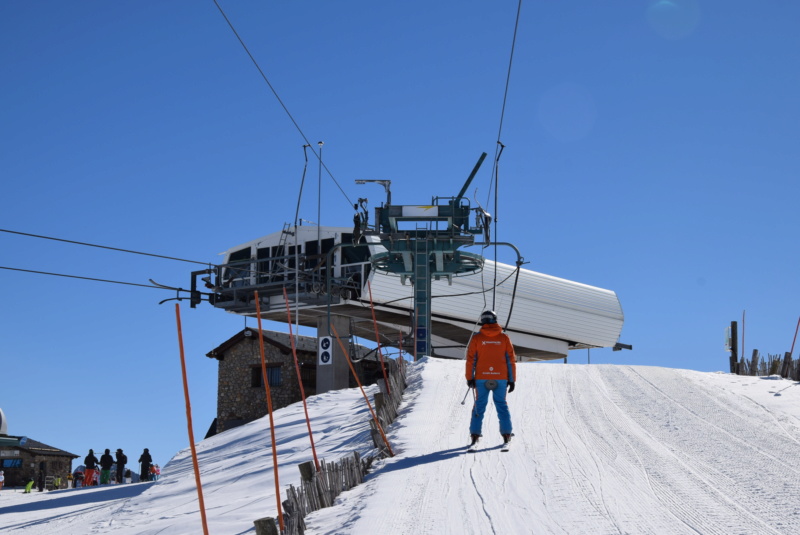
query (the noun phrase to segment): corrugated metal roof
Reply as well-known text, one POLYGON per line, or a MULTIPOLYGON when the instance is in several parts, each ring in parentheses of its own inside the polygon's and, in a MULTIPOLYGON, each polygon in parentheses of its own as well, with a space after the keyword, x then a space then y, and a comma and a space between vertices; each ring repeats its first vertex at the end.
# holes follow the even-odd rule
MULTIPOLYGON (((624 318, 618 298, 612 291, 523 269, 520 272, 512 310, 512 298, 515 266, 497 263, 498 285, 496 299, 496 311, 503 326, 511 312, 508 330, 563 340, 575 344, 596 347, 612 347, 618 341, 624 318)), ((432 282, 432 314, 476 324, 482 310, 492 308, 491 288, 494 276, 495 262, 487 261, 482 274, 454 278, 451 286, 444 280, 432 282)), ((399 277, 376 273, 371 278, 374 303, 392 303, 398 306, 412 307, 412 287, 401 285, 399 277)))
MULTIPOLYGON (((433 336, 438 336, 451 355, 460 353, 453 346, 465 346, 483 310, 495 308, 501 324, 508 322, 507 331, 515 345, 523 349, 520 353, 534 359, 565 357, 568 349, 591 347, 613 347, 618 341, 625 318, 619 300, 613 291, 525 269, 520 269, 515 293, 516 266, 486 260, 482 273, 453 278, 451 286, 446 280, 434 281, 432 287, 431 315, 433 336), (493 305, 492 287, 496 268, 498 285, 493 305)), ((412 285, 402 285, 400 277, 372 270, 369 277, 379 322, 396 330, 408 326, 408 319, 413 311, 412 285)), ((358 298, 334 299, 330 312, 355 318, 358 330, 359 322, 369 318, 369 296, 366 292, 358 298)), ((302 305, 301 324, 314 326, 317 317, 326 313, 328 307, 322 301, 302 305)), ((278 244, 282 235, 279 231, 230 249, 229 253, 254 245, 262 247, 278 244)), ((274 296, 268 301, 274 306, 262 311, 263 317, 282 322, 283 296, 274 296)), ((298 227, 296 239, 316 239, 317 227, 298 227)), ((323 238, 352 231, 346 227, 322 227, 320 231, 323 238)), ((374 242, 377 237, 368 237, 373 253, 386 250, 374 242)), ((359 335, 372 340, 371 328, 361 328, 359 335)), ((252 315, 253 310, 232 306, 229 310, 252 315)))

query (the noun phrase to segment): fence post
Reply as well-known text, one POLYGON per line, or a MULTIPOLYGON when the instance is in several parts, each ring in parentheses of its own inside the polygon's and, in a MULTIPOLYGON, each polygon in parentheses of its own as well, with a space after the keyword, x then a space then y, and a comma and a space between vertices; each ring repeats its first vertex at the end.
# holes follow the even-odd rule
POLYGON ((380 412, 383 408, 385 404, 385 398, 384 394, 379 392, 374 394, 374 400, 376 412, 380 413, 380 412))
POLYGON ((263 517, 265 518, 258 519, 254 521, 256 535, 280 535, 276 525, 274 518, 270 517, 263 517))
POLYGON ((758 365, 759 353, 757 349, 754 349, 752 355, 751 364, 750 375, 757 376, 758 374, 758 365))
POLYGON ((736 321, 732 321, 730 328, 730 339, 731 337, 730 346, 730 359, 731 373, 735 374, 739 374, 738 365, 738 326, 736 321))
POLYGON ((316 471, 315 465, 312 461, 308 461, 298 465, 299 470, 303 481, 310 481, 314 478, 316 471))
POLYGON ((783 362, 780 373, 781 378, 787 378, 790 372, 792 359, 791 358, 791 353, 785 351, 783 362))

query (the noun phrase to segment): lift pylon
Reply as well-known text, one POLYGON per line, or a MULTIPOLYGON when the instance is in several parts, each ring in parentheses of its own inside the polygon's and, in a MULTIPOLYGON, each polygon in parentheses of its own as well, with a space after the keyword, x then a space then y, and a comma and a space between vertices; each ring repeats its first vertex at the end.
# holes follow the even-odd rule
POLYGON ((483 153, 458 195, 454 197, 434 197, 430 205, 391 205, 387 192, 387 202, 375 209, 377 230, 366 234, 377 234, 386 251, 371 255, 372 267, 377 270, 399 275, 403 284, 409 280, 414 287, 414 339, 417 356, 431 355, 431 297, 432 281, 446 279, 451 283, 454 276, 478 273, 483 269, 484 258, 477 254, 460 251, 460 247, 474 245, 475 236, 484 232, 482 218, 478 218, 477 227, 470 227, 469 218, 472 208, 464 195, 487 154, 483 153))

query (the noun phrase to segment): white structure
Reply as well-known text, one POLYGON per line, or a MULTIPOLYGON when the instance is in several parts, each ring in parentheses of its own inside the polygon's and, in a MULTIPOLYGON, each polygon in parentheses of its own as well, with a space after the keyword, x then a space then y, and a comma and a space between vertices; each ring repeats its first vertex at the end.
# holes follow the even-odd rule
MULTIPOLYGON (((209 301, 215 306, 237 314, 255 316, 254 291, 258 289, 263 319, 287 322, 284 287, 288 293, 293 315, 297 310, 300 325, 316 326, 318 318, 332 314, 350 317, 351 332, 362 338, 376 340, 370 305, 370 289, 381 334, 381 344, 412 350, 410 327, 413 310, 412 285, 402 283, 401 278, 372 270, 369 256, 386 250, 372 236, 368 245, 352 246, 353 230, 345 227, 291 227, 232 248, 226 252, 224 265, 216 270, 214 282, 205 276, 206 287, 214 289, 209 301)), ((496 310, 520 357, 526 360, 564 359, 571 348, 615 347, 625 319, 615 292, 523 269, 516 275, 516 267, 497 263, 496 310)), ((432 282, 432 355, 463 359, 466 346, 482 311, 491 308, 495 263, 487 260, 482 273, 452 278, 452 285, 445 279, 432 282)))

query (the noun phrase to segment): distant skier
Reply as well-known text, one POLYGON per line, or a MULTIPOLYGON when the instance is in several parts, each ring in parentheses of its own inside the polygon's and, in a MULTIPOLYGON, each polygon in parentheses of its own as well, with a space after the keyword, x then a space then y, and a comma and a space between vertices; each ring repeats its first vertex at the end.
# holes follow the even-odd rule
POLYGON ((100 482, 102 484, 110 484, 110 477, 111 469, 114 463, 114 458, 110 454, 110 449, 105 449, 104 453, 101 457, 99 462, 101 467, 100 482))
POLYGON ((116 480, 118 484, 123 484, 123 477, 125 470, 125 466, 127 463, 127 456, 124 454, 121 448, 116 451, 116 480))
POLYGON ((513 431, 510 413, 506 399, 506 390, 510 393, 515 389, 516 367, 516 358, 513 344, 497 322, 497 314, 493 311, 484 311, 481 316, 481 331, 474 334, 467 349, 466 364, 467 387, 475 389, 475 402, 470 423, 471 444, 475 444, 481 436, 484 415, 488 402, 490 391, 498 415, 500 432, 503 437, 504 443, 508 443, 513 435, 513 431))
POLYGON ((149 479, 150 466, 152 463, 152 458, 149 452, 148 448, 145 448, 142 454, 139 459, 139 463, 141 463, 140 481, 148 481, 149 479))
POLYGON ((84 460, 85 469, 84 476, 84 486, 91 486, 93 483, 94 475, 97 470, 98 460, 94 454, 93 449, 90 449, 88 454, 84 460))

